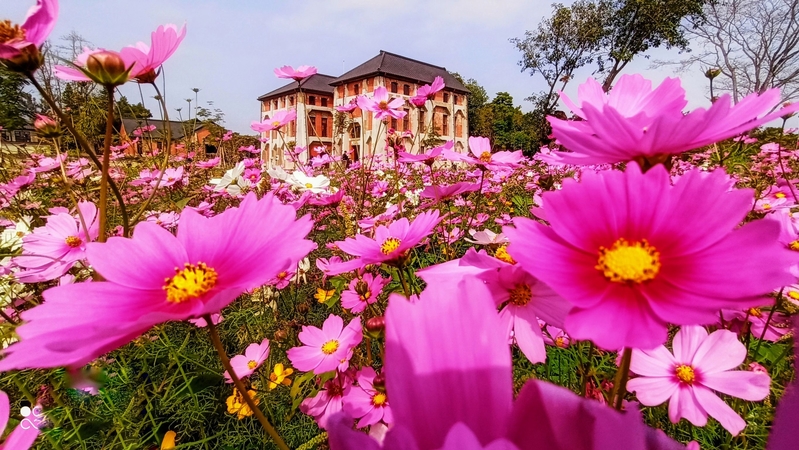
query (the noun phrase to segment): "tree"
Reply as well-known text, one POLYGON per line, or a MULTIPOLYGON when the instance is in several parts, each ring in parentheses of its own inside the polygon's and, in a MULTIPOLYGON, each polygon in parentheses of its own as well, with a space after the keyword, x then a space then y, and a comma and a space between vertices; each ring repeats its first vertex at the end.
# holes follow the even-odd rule
POLYGON ((467 95, 467 110, 468 132, 469 136, 489 136, 490 121, 486 121, 484 117, 486 115, 479 112, 485 108, 483 108, 489 101, 489 97, 485 89, 474 79, 465 80, 459 73, 452 74, 466 87, 469 92, 467 95))
POLYGON ((8 70, 0 65, 0 127, 11 130, 20 129, 24 126, 30 123, 34 116, 36 104, 32 95, 24 90, 27 83, 23 76, 8 70))
POLYGON ((736 103, 744 96, 753 93, 762 93, 771 88, 781 88, 784 100, 799 100, 799 0, 725 0, 707 4, 704 9, 704 20, 691 22, 685 30, 697 48, 694 56, 678 63, 685 68, 697 65, 719 69, 721 73, 714 86, 730 93, 736 103))
POLYGON ((130 104, 128 100, 125 96, 121 96, 116 103, 118 110, 122 118, 143 119, 153 118, 150 110, 143 105, 142 103, 130 104))

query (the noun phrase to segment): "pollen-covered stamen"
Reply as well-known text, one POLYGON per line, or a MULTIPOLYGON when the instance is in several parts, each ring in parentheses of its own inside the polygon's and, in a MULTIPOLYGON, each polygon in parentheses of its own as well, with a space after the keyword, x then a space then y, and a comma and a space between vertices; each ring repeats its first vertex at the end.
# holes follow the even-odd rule
POLYGON ((559 348, 566 348, 568 345, 564 336, 557 336, 554 341, 555 342, 555 346, 559 348))
POLYGON ((386 101, 382 101, 378 103, 378 108, 382 110, 388 110, 388 105, 386 101))
POLYGON ((750 316, 757 317, 762 317, 763 313, 762 312, 759 308, 750 308, 748 312, 750 316))
POLYGON ((355 290, 359 297, 361 301, 366 301, 371 297, 371 293, 369 289, 369 285, 365 282, 359 279, 355 286, 355 290))
POLYGON ((509 299, 510 303, 516 306, 524 306, 529 303, 532 298, 532 292, 530 286, 526 284, 517 284, 510 292, 510 297, 509 299))
POLYGON ((208 292, 217 284, 218 276, 217 272, 212 268, 208 267, 205 263, 200 262, 196 264, 185 263, 184 269, 175 269, 176 274, 174 277, 165 279, 166 283, 163 288, 167 293, 167 301, 174 303, 180 303, 198 298, 208 292))
POLYGON ((272 123, 273 127, 279 127, 281 126, 281 122, 279 121, 273 121, 272 123))
POLYGON ((799 300, 799 292, 795 291, 789 291, 787 295, 792 299, 795 300, 799 300))
POLYGON ((659 252, 644 239, 640 241, 630 242, 623 238, 619 238, 610 248, 600 247, 599 251, 598 264, 594 267, 602 273, 609 281, 621 283, 640 283, 654 279, 660 270, 661 265, 659 252))
POLYGON ((779 192, 775 194, 775 197, 781 199, 786 197, 786 194, 782 193, 783 192, 779 192))
POLYGON ((69 247, 76 248, 82 245, 83 243, 82 239, 76 236, 68 236, 65 240, 66 243, 69 247))
POLYGON ((694 370, 691 366, 687 365, 678 365, 675 370, 676 376, 680 382, 688 384, 693 384, 696 378, 696 375, 694 370))
POLYGON ((387 401, 387 396, 385 393, 381 392, 377 392, 372 398, 372 403, 374 406, 381 407, 386 405, 387 401))
POLYGON ((24 40, 26 35, 24 30, 19 25, 15 24, 8 20, 0 21, 0 43, 9 43, 15 41, 19 41, 24 40))
POLYGON ((383 254, 388 255, 395 251, 399 248, 401 244, 401 240, 393 237, 389 237, 381 244, 380 250, 383 254))
POLYGON ((313 188, 313 184, 309 183, 307 183, 306 182, 305 187, 309 189, 313 188))
POLYGON ((511 257, 507 251, 507 245, 503 245, 496 250, 495 255, 496 258, 504 262, 511 264, 516 264, 516 261, 511 257))
POLYGON ((252 360, 250 360, 247 365, 248 367, 248 369, 252 370, 256 368, 258 364, 256 361, 252 360))
POLYGON ((799 240, 795 240, 790 243, 789 246, 790 249, 795 251, 799 251, 799 240))
POLYGON ((322 348, 321 349, 324 354, 329 355, 334 353, 339 347, 339 342, 336 340, 330 340, 323 344, 322 348))
POLYGON ((489 163, 490 163, 492 158, 492 154, 488 151, 483 151, 479 157, 479 158, 482 162, 489 163))

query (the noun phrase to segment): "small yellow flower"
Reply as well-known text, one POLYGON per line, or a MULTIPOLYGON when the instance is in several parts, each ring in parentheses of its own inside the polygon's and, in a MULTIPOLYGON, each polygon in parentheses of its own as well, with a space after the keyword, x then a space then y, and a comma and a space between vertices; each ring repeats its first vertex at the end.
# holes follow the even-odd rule
MULTIPOLYGON (((247 404, 241 394, 234 388, 232 395, 228 397, 226 401, 228 413, 232 414, 236 414, 238 419, 240 420, 246 417, 252 416, 254 413, 247 404)), ((261 400, 256 397, 257 393, 252 390, 248 390, 247 393, 257 406, 261 400)))
POLYGON ((317 291, 314 297, 319 303, 324 303, 330 299, 331 298, 332 298, 335 293, 335 289, 331 290, 326 290, 322 288, 317 288, 317 291))
POLYGON ((176 438, 176 432, 170 430, 164 435, 160 449, 163 450, 171 450, 175 448, 176 444, 175 440, 176 438))
POLYGON ((274 368, 272 373, 270 375, 269 389, 271 390, 275 388, 280 384, 287 386, 291 385, 291 381, 288 377, 293 373, 293 368, 284 368, 283 364, 277 363, 274 368))

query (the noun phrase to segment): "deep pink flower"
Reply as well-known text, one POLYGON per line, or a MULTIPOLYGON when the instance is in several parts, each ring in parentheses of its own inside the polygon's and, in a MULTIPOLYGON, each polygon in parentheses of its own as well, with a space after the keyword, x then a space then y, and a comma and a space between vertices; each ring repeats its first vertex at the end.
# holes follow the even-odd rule
POLYGON ((46 281, 58 278, 65 274, 77 261, 83 260, 86 256, 87 244, 98 237, 99 225, 97 221, 97 208, 92 202, 80 202, 78 206, 78 212, 74 217, 67 212, 60 212, 48 217, 46 225, 35 229, 29 234, 23 237, 23 253, 12 260, 22 269, 17 275, 18 280, 26 283, 46 281))
POLYGON ((324 389, 320 390, 314 397, 306 398, 300 405, 300 409, 303 413, 313 416, 319 427, 325 430, 328 426, 329 419, 343 410, 343 401, 345 396, 347 396, 352 388, 352 379, 347 373, 337 373, 335 377, 324 384, 324 389))
POLYGON ((504 168, 514 168, 519 166, 524 157, 520 149, 513 152, 508 151, 492 152, 490 140, 484 137, 469 137, 469 149, 471 156, 462 154, 451 150, 445 150, 442 154, 445 158, 454 161, 461 161, 473 164, 493 170, 504 168))
POLYGON ((297 338, 305 345, 288 350, 287 355, 293 366, 300 371, 312 371, 316 374, 320 374, 334 370, 345 371, 348 367, 348 361, 352 354, 352 349, 360 343, 362 338, 360 317, 355 317, 345 328, 343 319, 335 315, 330 315, 323 324, 322 329, 311 326, 303 326, 297 338))
POLYGON ((200 168, 207 169, 212 168, 216 166, 220 163, 220 157, 215 157, 204 161, 200 161, 196 163, 196 166, 200 168))
POLYGON ((292 109, 293 110, 283 110, 274 112, 271 118, 267 118, 260 122, 252 122, 251 127, 255 132, 267 132, 280 129, 284 126, 295 120, 296 120, 297 114, 296 110, 292 109))
POLYGON ((432 84, 428 85, 423 85, 417 89, 417 97, 423 97, 427 100, 433 100, 436 93, 444 89, 445 85, 443 78, 439 76, 436 76, 432 84))
POLYGON ((389 425, 393 423, 393 419, 387 395, 384 390, 380 391, 374 387, 373 382, 376 375, 375 370, 370 367, 364 367, 359 373, 357 378, 358 386, 352 388, 343 399, 343 410, 352 417, 358 419, 358 428, 374 425, 381 421, 389 425))
POLYGON ((359 96, 357 100, 358 106, 364 111, 372 111, 376 120, 382 120, 389 117, 396 119, 401 119, 408 113, 400 109, 405 103, 403 99, 399 98, 390 99, 386 87, 380 86, 375 89, 372 99, 365 96, 359 96))
MULTIPOLYGON (((796 446, 796 424, 799 423, 799 378, 794 377, 794 381, 786 388, 782 397, 778 402, 773 425, 766 448, 769 450, 793 450, 796 446)), ((793 335, 795 336, 799 335, 799 321, 794 320, 793 335)), ((795 361, 799 359, 799 346, 794 340, 794 351, 795 361)))
POLYGON ((642 159, 658 162, 668 156, 705 146, 743 133, 799 109, 798 103, 769 114, 780 102, 779 89, 772 89, 760 94, 751 94, 733 106, 728 93, 722 96, 708 109, 699 108, 687 114, 682 114, 687 101, 679 79, 668 78, 653 90, 651 81, 637 75, 622 75, 609 93, 604 93, 599 82, 590 78, 578 88, 579 107, 564 94, 560 93, 562 101, 583 121, 574 121, 548 117, 554 135, 563 146, 572 152, 553 152, 560 162, 570 164, 591 164, 614 163, 642 159))
POLYGON ((418 195, 422 198, 429 198, 437 202, 451 198, 464 193, 473 192, 480 190, 480 183, 460 182, 446 186, 442 186, 434 183, 433 185, 425 187, 418 195))
POLYGON ((407 257, 410 250, 421 242, 425 237, 429 235, 440 220, 438 210, 423 212, 410 223, 405 217, 392 223, 387 227, 382 225, 376 228, 373 239, 360 234, 342 241, 335 242, 339 249, 357 258, 342 264, 344 270, 341 273, 371 264, 385 263, 390 264, 397 264, 407 257))
POLYGON ((778 242, 779 225, 773 221, 755 221, 737 228, 750 210, 753 193, 748 189, 730 189, 727 175, 722 171, 707 173, 696 170, 686 173, 672 186, 666 171, 661 164, 642 174, 637 164, 629 164, 626 171, 584 172, 580 183, 566 178, 562 190, 543 193, 543 208, 551 227, 521 217, 514 220, 515 228, 506 227, 502 230, 510 238, 509 253, 521 266, 574 305, 565 321, 565 329, 572 338, 592 340, 603 349, 617 349, 622 347, 651 348, 666 342, 668 323, 682 325, 715 323, 720 308, 745 309, 774 302, 762 296, 794 281, 788 270, 798 257, 778 242))
POLYGON ((27 47, 31 46, 40 47, 45 41, 54 27, 58 14, 59 5, 57 0, 37 0, 35 5, 28 10, 27 16, 25 22, 18 28, 11 28, 17 33, 11 33, 7 40, 0 42, 0 59, 10 59, 20 55, 21 51, 27 47))
MULTIPOLYGON (((268 339, 264 339, 260 344, 256 343, 250 344, 245 350, 244 355, 236 355, 230 359, 231 365, 239 379, 245 378, 251 375, 257 368, 261 366, 268 356, 270 348, 270 343, 268 339)), ((228 371, 223 374, 227 383, 233 383, 233 380, 228 371)))
MULTIPOLYGON (((4 443, 0 446, 0 450, 27 450, 32 447, 40 432, 41 423, 33 422, 42 420, 35 416, 32 418, 23 418, 14 430, 9 434, 4 443)), ((11 411, 9 398, 5 392, 0 391, 0 437, 3 434, 9 420, 11 411)), ((34 410, 41 410, 41 406, 37 406, 34 410)), ((34 415, 31 411, 30 415, 34 415)))
POLYGON ((731 408, 712 391, 716 391, 735 397, 751 401, 764 400, 769 394, 770 377, 766 373, 734 370, 746 359, 747 348, 737 340, 736 334, 726 330, 718 330, 709 335, 702 326, 684 326, 676 334, 673 341, 673 354, 663 345, 647 351, 633 349, 630 370, 640 376, 629 381, 627 387, 632 392, 636 392, 637 399, 645 406, 657 406, 669 400, 669 418, 675 424, 683 417, 696 426, 705 426, 708 415, 719 421, 721 425, 733 435, 739 434, 747 423, 731 408))
POLYGON ((133 46, 123 48, 120 53, 126 61, 134 61, 135 65, 131 71, 130 77, 142 83, 150 83, 154 82, 159 73, 159 69, 166 60, 172 56, 186 35, 186 28, 185 24, 180 30, 174 23, 160 26, 151 33, 151 45, 140 42, 133 46))
POLYGON ((454 146, 454 141, 450 140, 441 146, 435 147, 426 153, 412 154, 402 151, 398 153, 399 158, 398 159, 399 162, 410 163, 420 162, 431 166, 441 155, 444 150, 451 150, 454 146))
POLYGON ((132 239, 113 237, 105 243, 92 243, 87 246, 88 262, 107 281, 60 286, 44 291, 45 302, 20 314, 25 323, 16 329, 21 340, 5 349, 6 356, 0 363, 0 370, 81 365, 134 339, 156 324, 170 320, 184 320, 218 312, 246 291, 260 287, 284 267, 295 264, 317 246, 305 238, 313 224, 308 216, 296 220, 295 208, 284 205, 270 193, 260 200, 253 194, 248 194, 237 208, 231 208, 216 216, 207 219, 189 208, 183 209, 177 237, 153 223, 143 222, 137 225, 132 239), (269 224, 268 234, 260 227, 265 223, 269 224))
MULTIPOLYGON (((400 295, 391 297, 386 314, 385 370, 387 393, 394 421, 382 445, 385 450, 411 449, 428 450, 447 448, 507 450, 596 450, 612 448, 637 449, 680 449, 679 444, 644 426, 637 410, 622 414, 596 402, 583 399, 567 389, 537 380, 528 381, 514 402, 511 355, 495 306, 482 282, 471 277, 446 285, 430 283, 417 302, 412 303, 400 295)), ((381 446, 369 436, 351 429, 352 420, 341 413, 328 422, 331 450, 378 450, 381 446)))
POLYGON ((362 279, 355 278, 350 282, 349 288, 341 293, 341 302, 343 308, 348 309, 353 313, 358 313, 364 311, 369 304, 373 304, 377 301, 377 297, 390 280, 378 275, 374 277, 371 273, 367 273, 362 276, 362 279))
POLYGON ((292 67, 287 65, 282 67, 274 69, 274 73, 278 78, 293 79, 297 81, 301 80, 317 73, 317 68, 313 66, 309 66, 305 65, 300 66, 295 69, 292 67))

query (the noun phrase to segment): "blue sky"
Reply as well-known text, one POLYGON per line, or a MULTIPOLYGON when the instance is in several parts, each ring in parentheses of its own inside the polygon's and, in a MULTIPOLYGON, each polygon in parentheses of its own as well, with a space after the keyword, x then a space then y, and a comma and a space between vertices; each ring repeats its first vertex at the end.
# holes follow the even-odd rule
MULTIPOLYGON (((181 106, 185 117, 188 105, 185 99, 195 97, 192 88, 200 88, 199 97, 201 106, 210 100, 225 113, 225 127, 248 134, 250 122, 259 118, 258 96, 285 83, 273 75, 273 68, 285 65, 316 65, 321 73, 338 75, 376 55, 382 49, 438 65, 479 81, 491 96, 500 91, 509 92, 523 109, 529 110, 530 104, 522 99, 545 87, 542 79, 521 72, 518 63, 521 55, 507 39, 521 36, 551 12, 550 0, 409 0, 403 1, 357 0, 61 0, 59 21, 51 38, 57 38, 75 30, 97 46, 115 50, 142 40, 149 43, 149 35, 159 24, 187 22, 188 33, 180 48, 165 66, 168 105, 171 116, 181 106)), ((1 17, 20 23, 35 0, 2 0, 1 17)), ((698 72, 682 75, 694 105, 705 104, 705 80, 698 72)), ((657 81, 674 73, 668 70, 648 71, 649 61, 639 57, 626 72, 640 71, 657 81)), ((133 103, 140 100, 138 88, 126 86, 121 90, 133 103)), ((153 112, 157 110, 150 88, 145 87, 145 102, 153 112)), ((677 52, 657 52, 656 58, 679 58, 677 52)), ((578 74, 578 82, 590 76, 590 68, 578 74)), ((566 92, 573 92, 578 84, 574 83, 566 92)))

